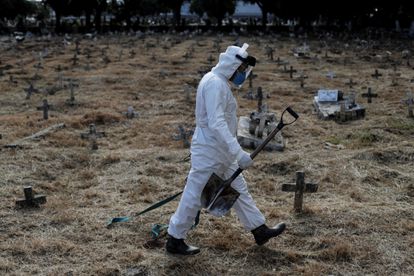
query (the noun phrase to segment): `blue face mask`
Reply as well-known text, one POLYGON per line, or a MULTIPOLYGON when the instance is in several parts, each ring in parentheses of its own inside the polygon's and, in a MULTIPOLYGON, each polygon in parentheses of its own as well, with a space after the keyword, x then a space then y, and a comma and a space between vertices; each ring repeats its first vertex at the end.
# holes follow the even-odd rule
POLYGON ((232 81, 234 84, 239 86, 239 85, 243 84, 243 83, 246 79, 246 72, 236 72, 236 74, 233 79, 232 81))

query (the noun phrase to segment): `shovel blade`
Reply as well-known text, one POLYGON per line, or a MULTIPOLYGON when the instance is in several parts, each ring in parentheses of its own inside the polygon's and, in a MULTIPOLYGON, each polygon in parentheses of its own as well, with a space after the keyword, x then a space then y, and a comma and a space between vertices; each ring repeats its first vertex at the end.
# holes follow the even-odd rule
POLYGON ((214 172, 210 177, 202 192, 201 199, 201 203, 202 207, 207 209, 207 211, 215 216, 223 216, 230 210, 234 203, 240 195, 237 191, 230 186, 231 183, 228 183, 217 175, 214 172))

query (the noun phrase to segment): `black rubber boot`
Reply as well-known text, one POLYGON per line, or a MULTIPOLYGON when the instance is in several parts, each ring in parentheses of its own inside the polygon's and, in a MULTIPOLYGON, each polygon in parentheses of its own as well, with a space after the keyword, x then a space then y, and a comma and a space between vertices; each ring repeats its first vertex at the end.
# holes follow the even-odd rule
POLYGON ((286 227, 286 223, 278 223, 274 228, 270 228, 268 227, 264 224, 251 231, 254 236, 255 240, 258 245, 262 245, 264 244, 270 239, 279 235, 284 231, 286 227))
POLYGON ((169 235, 168 234, 168 239, 166 245, 166 250, 170 253, 174 254, 187 255, 194 255, 200 252, 200 248, 192 246, 185 243, 183 239, 177 239, 169 235))

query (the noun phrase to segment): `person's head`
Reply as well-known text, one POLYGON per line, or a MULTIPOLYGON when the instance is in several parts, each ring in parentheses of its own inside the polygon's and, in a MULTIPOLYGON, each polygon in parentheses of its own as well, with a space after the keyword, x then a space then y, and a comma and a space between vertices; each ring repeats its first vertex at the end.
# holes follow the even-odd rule
POLYGON ((228 47, 225 52, 220 54, 219 61, 217 65, 213 70, 221 73, 236 85, 241 86, 257 62, 253 56, 249 56, 246 50, 249 46, 246 42, 242 47, 235 46, 233 45, 228 47))

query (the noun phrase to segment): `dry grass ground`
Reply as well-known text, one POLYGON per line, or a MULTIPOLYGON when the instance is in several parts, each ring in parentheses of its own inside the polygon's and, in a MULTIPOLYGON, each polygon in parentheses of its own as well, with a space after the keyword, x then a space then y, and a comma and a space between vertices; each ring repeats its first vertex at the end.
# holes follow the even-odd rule
MULTIPOLYGON (((178 258, 166 254, 163 247, 145 248, 144 244, 149 240, 151 227, 156 223, 166 223, 178 204, 176 200, 156 210, 110 229, 104 227, 111 217, 130 215, 182 189, 190 163, 185 161, 189 151, 171 137, 178 134, 178 125, 194 128, 194 92, 188 101, 184 92, 184 83, 198 83, 200 66, 208 66, 208 56, 219 57, 214 45, 215 36, 186 37, 169 35, 156 35, 143 38, 120 36, 102 37, 96 40, 81 39, 78 64, 73 65, 75 43, 63 44, 63 38, 34 38, 18 44, 3 36, 0 45, 0 67, 4 69, 0 81, 0 145, 6 145, 57 123, 65 123, 66 127, 38 140, 25 142, 23 149, 0 149, 0 275, 333 275, 414 275, 414 140, 414 119, 407 117, 406 107, 400 102, 412 87, 414 71, 402 58, 402 50, 412 50, 412 41, 328 41, 329 58, 318 40, 309 40, 310 59, 296 58, 290 49, 302 45, 304 40, 279 37, 241 37, 240 41, 250 43, 249 52, 259 58, 254 86, 260 85, 271 97, 267 100, 268 108, 279 116, 284 107, 292 105, 301 118, 282 132, 287 142, 284 152, 264 152, 258 156, 253 167, 244 173, 253 196, 270 224, 286 221, 287 231, 261 248, 255 245, 250 233, 244 232, 233 212, 229 217, 215 218, 202 212, 200 225, 190 233, 189 242, 202 246, 202 252, 194 257, 178 258), (319 88, 339 89, 348 94, 350 90, 346 84, 350 77, 356 82, 357 102, 367 107, 365 119, 340 124, 318 119, 312 107, 313 96, 319 88), (292 211, 294 194, 281 192, 281 184, 294 181, 296 170, 305 170, 305 180, 319 184, 319 192, 305 195, 303 214, 297 215, 292 211), (16 209, 14 201, 22 196, 22 188, 30 183, 36 192, 47 196, 47 203, 38 209, 16 209), (45 90, 57 84, 59 64, 64 78, 74 78, 80 85, 75 90, 77 106, 73 107, 64 104, 70 95, 67 88, 50 95, 45 90), (264 49, 267 44, 275 49, 275 55, 306 74, 305 87, 301 89, 295 73, 293 81, 278 65, 267 58, 264 49), (80 133, 87 131, 90 123, 95 123, 98 131, 105 131, 107 136, 98 139, 98 151, 91 150, 89 141, 80 139, 80 133), (48 49, 38 74, 42 77, 33 84, 41 91, 25 100, 27 82, 36 72, 39 53, 48 49), (49 120, 43 120, 41 112, 35 109, 45 97, 53 107, 49 120), (370 105, 361 96, 370 86, 378 96, 370 105), (398 85, 392 85, 393 62, 400 63, 398 85), (140 117, 128 121, 123 113, 132 105, 140 117), (90 70, 87 70, 86 48, 91 49, 90 70), (194 46, 193 57, 186 60, 182 57, 194 46), (383 74, 378 80, 371 77, 376 68, 383 74), (337 76, 331 80, 325 76, 331 70, 337 76), (110 62, 105 64, 102 52, 106 52, 110 62), (325 142, 337 145, 328 147, 325 142)), ((245 115, 256 109, 256 102, 242 98, 247 90, 247 85, 236 93, 240 107, 238 115, 245 115)), ((223 37, 221 49, 234 42, 236 37, 223 37)))

